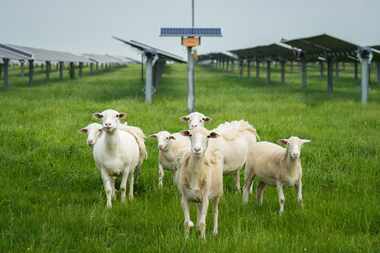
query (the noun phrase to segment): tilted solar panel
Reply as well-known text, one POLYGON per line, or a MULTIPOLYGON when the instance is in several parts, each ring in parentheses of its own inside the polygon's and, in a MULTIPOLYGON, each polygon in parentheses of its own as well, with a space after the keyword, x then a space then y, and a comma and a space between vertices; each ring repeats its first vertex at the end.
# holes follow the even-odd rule
POLYGON ((11 51, 5 48, 1 47, 1 44, 0 47, 0 58, 4 58, 14 60, 26 60, 31 58, 27 56, 22 54, 17 53, 13 51, 11 51))

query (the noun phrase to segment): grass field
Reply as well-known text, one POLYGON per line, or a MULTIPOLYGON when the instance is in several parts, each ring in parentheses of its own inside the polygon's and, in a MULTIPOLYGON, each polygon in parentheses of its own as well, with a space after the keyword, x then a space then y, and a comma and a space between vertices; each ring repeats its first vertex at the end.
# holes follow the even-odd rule
POLYGON ((26 87, 26 79, 21 80, 13 68, 11 73, 12 89, 0 93, 0 252, 346 252, 380 252, 380 85, 372 82, 368 106, 361 106, 358 82, 352 79, 352 72, 347 68, 336 81, 333 97, 326 96, 326 81, 319 79, 317 68, 310 68, 309 87, 305 90, 300 89, 299 73, 287 73, 287 85, 280 84, 278 70, 273 75, 273 83, 267 86, 264 79, 242 78, 237 75, 204 68, 197 68, 197 110, 215 119, 207 127, 212 128, 227 120, 246 119, 255 125, 262 139, 272 141, 293 135, 313 140, 303 148, 304 188, 304 210, 296 206, 294 190, 289 188, 285 192, 286 202, 284 215, 279 216, 276 189, 267 189, 262 208, 256 205, 252 195, 248 206, 242 206, 241 195, 234 191, 232 177, 225 177, 225 193, 220 210, 220 234, 215 239, 211 234, 212 219, 208 219, 207 242, 200 241, 194 232, 187 241, 183 235, 183 216, 177 191, 168 172, 162 191, 157 188, 157 154, 155 140, 147 139, 149 158, 144 164, 142 175, 136 186, 136 200, 123 205, 116 201, 112 210, 106 210, 102 184, 84 137, 78 130, 92 120, 91 113, 109 108, 128 112, 128 124, 140 126, 147 135, 160 130, 178 131, 186 127, 177 119, 186 113, 186 65, 169 65, 152 105, 144 104, 138 65, 82 79, 59 81, 54 74, 50 82, 44 82, 42 73, 33 88, 26 87))

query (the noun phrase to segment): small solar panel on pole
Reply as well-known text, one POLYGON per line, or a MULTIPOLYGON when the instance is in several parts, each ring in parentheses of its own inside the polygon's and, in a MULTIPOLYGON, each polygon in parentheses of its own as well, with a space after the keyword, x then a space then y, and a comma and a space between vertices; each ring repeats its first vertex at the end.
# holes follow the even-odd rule
POLYGON ((194 65, 193 48, 199 46, 201 41, 201 37, 220 37, 222 36, 220 28, 195 28, 195 5, 194 0, 191 0, 192 28, 161 28, 161 37, 181 37, 181 44, 187 48, 188 69, 187 67, 188 90, 187 107, 189 112, 195 111, 195 76, 194 65))

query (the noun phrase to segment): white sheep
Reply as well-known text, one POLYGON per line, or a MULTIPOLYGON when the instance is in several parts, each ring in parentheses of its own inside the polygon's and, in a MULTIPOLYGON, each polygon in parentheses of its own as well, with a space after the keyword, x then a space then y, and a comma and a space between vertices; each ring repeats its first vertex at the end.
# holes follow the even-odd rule
POLYGON ((254 145, 250 153, 246 166, 246 176, 243 195, 243 202, 247 204, 249 196, 249 189, 255 176, 259 177, 259 183, 257 187, 256 197, 260 205, 262 205, 264 189, 265 189, 266 185, 275 185, 277 189, 280 207, 279 213, 282 214, 284 210, 285 197, 283 190, 283 186, 295 186, 297 194, 297 201, 302 207, 302 171, 300 155, 301 155, 301 148, 304 143, 310 142, 310 140, 306 140, 295 137, 291 137, 288 139, 281 139, 279 142, 288 146, 284 148, 276 144, 268 142, 259 142, 254 145))
POLYGON ((191 143, 191 150, 185 154, 181 164, 181 169, 179 170, 178 185, 181 195, 181 203, 184 214, 184 218, 185 236, 187 237, 191 229, 194 225, 190 218, 189 201, 196 202, 198 207, 197 226, 200 232, 201 238, 205 239, 206 219, 209 202, 210 199, 213 204, 214 222, 213 233, 215 236, 218 232, 218 207, 220 199, 223 194, 223 158, 220 152, 209 141, 210 138, 217 138, 218 134, 210 131, 202 127, 197 127, 190 130, 186 130, 181 133, 185 136, 189 136, 191 143))
POLYGON ((235 184, 237 191, 241 191, 240 180, 240 172, 241 168, 245 166, 249 150, 251 150, 252 146, 257 143, 257 133, 255 128, 246 121, 242 120, 238 121, 226 122, 220 125, 216 129, 212 130, 216 132, 222 137, 216 140, 221 151, 224 159, 224 175, 227 175, 235 173, 235 184))
POLYGON ((141 172, 142 165, 144 160, 146 160, 148 156, 145 144, 145 135, 143 131, 138 127, 134 126, 131 126, 126 123, 122 124, 118 127, 122 130, 127 132, 133 135, 139 147, 139 153, 140 155, 139 160, 139 164, 135 171, 135 181, 137 180, 141 172))
POLYGON ((134 136, 126 131, 120 130, 120 119, 125 117, 126 113, 120 113, 114 110, 110 109, 102 112, 94 113, 95 118, 102 120, 103 132, 95 143, 93 150, 93 154, 96 165, 101 174, 107 199, 107 207, 112 208, 112 198, 115 198, 114 176, 122 176, 120 187, 121 195, 121 202, 125 202, 126 196, 126 185, 129 178, 129 199, 133 200, 134 172, 138 166, 141 158, 138 144, 134 136))
POLYGON ((161 131, 150 136, 157 139, 158 144, 157 144, 159 152, 158 172, 159 178, 158 186, 161 188, 163 185, 164 169, 166 169, 173 172, 173 178, 175 183, 177 183, 177 172, 180 167, 180 162, 183 157, 184 153, 190 151, 190 142, 189 138, 183 136, 179 133, 175 133, 171 134, 170 132, 166 131, 161 131))
POLYGON ((91 123, 85 127, 80 129, 80 132, 83 133, 87 134, 87 143, 91 148, 96 142, 96 141, 101 134, 102 132, 102 125, 98 123, 91 123))
POLYGON ((189 114, 180 118, 181 121, 189 123, 188 124, 188 128, 191 129, 192 129, 198 126, 204 127, 204 124, 211 121, 211 118, 201 113, 197 112, 193 112, 189 114))

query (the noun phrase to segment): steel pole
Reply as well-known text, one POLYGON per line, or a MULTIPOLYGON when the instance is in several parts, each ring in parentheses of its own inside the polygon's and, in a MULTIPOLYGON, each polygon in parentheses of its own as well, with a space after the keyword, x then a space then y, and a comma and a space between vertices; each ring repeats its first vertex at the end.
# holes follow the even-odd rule
POLYGON ((369 73, 369 59, 367 58, 363 58, 361 59, 362 71, 361 90, 361 100, 362 104, 366 104, 368 100, 368 91, 369 73))
POLYGON ((188 111, 190 112, 194 112, 195 108, 195 97, 194 70, 194 63, 192 55, 192 48, 190 47, 187 48, 188 58, 188 98, 187 103, 188 111))

